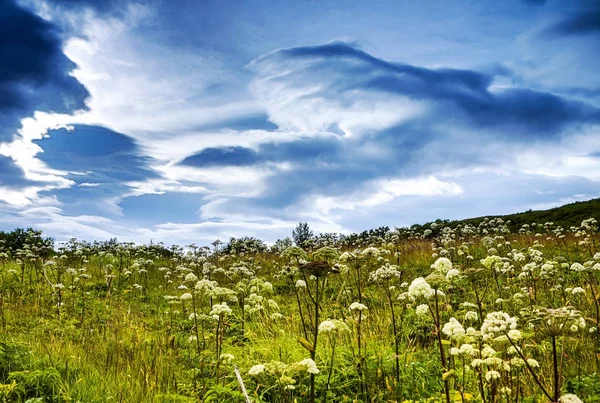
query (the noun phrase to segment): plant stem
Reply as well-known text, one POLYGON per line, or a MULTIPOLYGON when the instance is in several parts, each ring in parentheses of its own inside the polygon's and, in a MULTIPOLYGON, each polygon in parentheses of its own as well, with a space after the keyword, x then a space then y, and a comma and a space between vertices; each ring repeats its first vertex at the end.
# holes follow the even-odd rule
POLYGON ((556 344, 556 338, 553 334, 551 337, 552 342, 553 358, 553 363, 554 385, 554 398, 553 402, 558 402, 559 397, 560 393, 560 384, 558 366, 558 360, 556 344))

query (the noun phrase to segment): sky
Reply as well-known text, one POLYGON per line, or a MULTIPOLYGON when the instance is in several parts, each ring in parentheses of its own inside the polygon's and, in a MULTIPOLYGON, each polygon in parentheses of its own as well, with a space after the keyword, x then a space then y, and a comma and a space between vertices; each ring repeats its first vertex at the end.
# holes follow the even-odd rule
POLYGON ((0 231, 32 226, 57 239, 103 240, 114 237, 122 241, 208 244, 216 239, 254 235, 268 242, 288 236, 299 221, 306 221, 315 232, 351 233, 381 226, 406 226, 442 218, 455 219, 547 208, 600 196, 600 3, 596 1, 401 1, 117 0, 0 0, 0 231))

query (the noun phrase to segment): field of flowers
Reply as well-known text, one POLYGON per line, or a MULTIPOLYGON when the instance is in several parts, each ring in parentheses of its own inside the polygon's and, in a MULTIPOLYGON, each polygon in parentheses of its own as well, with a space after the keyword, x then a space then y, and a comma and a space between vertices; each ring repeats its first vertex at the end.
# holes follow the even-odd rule
POLYGON ((600 260, 598 223, 592 218, 566 230, 551 223, 526 225, 514 233, 502 219, 486 219, 477 225, 464 225, 453 228, 434 225, 422 232, 406 229, 378 231, 365 238, 314 237, 294 247, 288 238, 269 247, 254 238, 233 239, 227 245, 172 247, 110 242, 89 244, 75 240, 56 247, 36 236, 17 251, 0 242, 0 402, 418 402, 600 402, 600 260))

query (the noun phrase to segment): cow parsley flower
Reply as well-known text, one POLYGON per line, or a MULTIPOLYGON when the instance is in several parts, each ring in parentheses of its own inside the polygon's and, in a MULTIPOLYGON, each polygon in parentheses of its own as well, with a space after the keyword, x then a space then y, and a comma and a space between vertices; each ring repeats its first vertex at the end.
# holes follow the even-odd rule
POLYGON ((453 267, 452 263, 449 259, 444 257, 439 257, 431 266, 431 268, 437 271, 442 274, 446 275, 453 267))
POLYGON ((415 310, 416 315, 420 317, 427 317, 429 314, 429 306, 426 304, 421 304, 416 307, 415 310))
POLYGON ((522 336, 520 331, 515 329, 511 329, 508 333, 508 337, 513 341, 517 341, 521 340, 522 336))
POLYGON ((191 293, 185 293, 180 296, 180 300, 184 301, 189 300, 191 300, 193 296, 192 295, 191 293))
POLYGON ((434 295, 434 291, 431 287, 423 277, 420 277, 413 280, 408 289, 408 292, 410 296, 416 299, 419 298, 430 298, 434 295))
POLYGON ((224 302, 221 304, 214 304, 210 313, 210 316, 218 316, 231 314, 232 312, 231 308, 227 305, 228 304, 224 302))
POLYGON ((573 394, 567 394, 560 397, 559 400, 560 403, 583 403, 583 401, 577 396, 573 394))
POLYGON ((248 372, 249 375, 253 376, 257 376, 264 372, 265 368, 266 367, 262 364, 258 364, 250 368, 250 369, 248 372))
POLYGON ((485 377, 488 382, 493 382, 491 381, 497 380, 501 378, 501 374, 498 372, 494 370, 491 370, 486 373, 485 377))
POLYGON ((573 271, 577 272, 581 272, 585 271, 585 267, 582 264, 578 263, 574 263, 570 266, 570 270, 573 271))
POLYGON ((487 315, 481 327, 481 331, 485 338, 495 337, 503 334, 508 331, 512 329, 516 329, 517 325, 517 319, 503 312, 497 311, 498 312, 493 312, 487 315))
POLYGON ((361 311, 369 310, 367 309, 369 308, 365 305, 361 303, 357 302, 353 302, 350 306, 349 309, 352 311, 356 310, 361 311))
POLYGON ((369 280, 375 282, 381 282, 388 281, 395 278, 400 278, 401 274, 402 273, 398 270, 397 266, 387 264, 372 272, 371 272, 369 276, 369 280))
POLYGON ((465 330, 459 321, 452 317, 442 328, 443 333, 450 338, 459 338, 465 334, 465 330))
POLYGON ((316 363, 311 359, 307 358, 295 364, 300 367, 304 369, 307 373, 312 374, 318 374, 320 371, 317 367, 316 363))
POLYGON ((476 356, 478 352, 478 350, 474 348, 471 344, 462 344, 459 349, 459 353, 462 355, 465 355, 476 356))
POLYGON ((470 322, 474 322, 478 320, 479 318, 477 312, 471 311, 467 311, 465 315, 465 321, 470 322))
POLYGON ((325 334, 333 332, 336 328, 335 323, 329 320, 328 320, 321 322, 321 323, 318 328, 318 332, 320 333, 324 333, 325 334))
POLYGON ((450 269, 446 274, 446 278, 450 281, 460 276, 460 271, 457 269, 450 269))

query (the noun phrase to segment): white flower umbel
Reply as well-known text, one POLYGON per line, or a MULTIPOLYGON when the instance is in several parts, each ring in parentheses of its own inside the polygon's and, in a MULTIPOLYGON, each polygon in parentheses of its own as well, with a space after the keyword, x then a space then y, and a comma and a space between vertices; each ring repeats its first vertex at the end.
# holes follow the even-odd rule
POLYGON ((444 257, 439 257, 431 266, 431 268, 437 271, 441 274, 446 275, 453 267, 452 263, 449 259, 444 257))
POLYGON ((410 296, 416 299, 419 298, 430 298, 434 296, 434 291, 432 288, 422 276, 413 280, 409 287, 408 292, 410 296))

